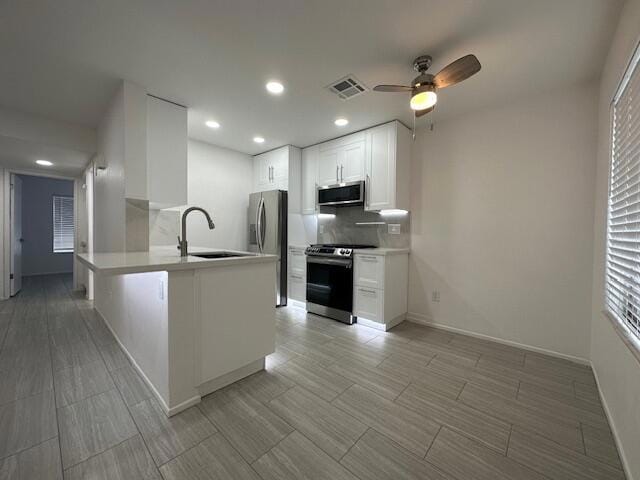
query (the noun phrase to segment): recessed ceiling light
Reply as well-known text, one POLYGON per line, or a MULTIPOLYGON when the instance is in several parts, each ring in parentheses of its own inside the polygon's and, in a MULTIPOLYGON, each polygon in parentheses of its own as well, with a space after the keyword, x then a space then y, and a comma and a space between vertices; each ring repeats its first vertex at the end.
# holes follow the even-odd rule
POLYGON ((279 82, 275 81, 271 81, 266 84, 266 88, 270 93, 278 95, 282 93, 284 90, 284 86, 279 82))
POLYGON ((38 165, 45 166, 52 166, 53 164, 53 163, 47 160, 36 160, 36 162, 38 165))
POLYGON ((345 126, 350 122, 345 118, 340 117, 342 118, 337 118, 334 122, 335 125, 340 127, 345 126))
POLYGON ((218 122, 211 120, 205 122, 205 125, 210 128, 215 129, 216 129, 220 128, 220 124, 218 122))
POLYGON ((265 139, 263 137, 257 136, 253 138, 253 141, 260 144, 265 142, 265 139))

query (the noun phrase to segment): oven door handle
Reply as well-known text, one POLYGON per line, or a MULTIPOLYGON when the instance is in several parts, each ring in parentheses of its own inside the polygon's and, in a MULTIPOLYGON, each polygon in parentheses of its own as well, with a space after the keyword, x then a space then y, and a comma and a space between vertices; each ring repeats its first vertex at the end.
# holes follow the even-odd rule
POLYGON ((320 264, 333 265, 338 266, 342 266, 346 268, 352 268, 352 259, 340 259, 318 256, 311 256, 307 255, 307 263, 320 264))

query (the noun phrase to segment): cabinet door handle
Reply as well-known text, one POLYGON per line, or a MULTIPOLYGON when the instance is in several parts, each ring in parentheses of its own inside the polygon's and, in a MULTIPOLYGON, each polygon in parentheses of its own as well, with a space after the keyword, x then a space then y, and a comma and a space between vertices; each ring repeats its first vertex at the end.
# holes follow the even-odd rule
POLYGON ((303 280, 303 277, 300 275, 290 274, 291 278, 300 279, 298 280, 303 280))
POLYGON ((368 209, 369 206, 369 194, 370 178, 368 174, 367 174, 365 178, 365 204, 368 209))
POLYGON ((340 180, 341 182, 345 181, 343 179, 343 171, 344 167, 342 164, 340 167, 340 180))
POLYGON ((368 293, 374 295, 376 295, 376 292, 374 290, 370 290, 361 288, 358 288, 359 291, 363 293, 368 293))
POLYGON ((339 179, 339 167, 340 166, 336 165, 336 182, 337 182, 341 181, 339 179))

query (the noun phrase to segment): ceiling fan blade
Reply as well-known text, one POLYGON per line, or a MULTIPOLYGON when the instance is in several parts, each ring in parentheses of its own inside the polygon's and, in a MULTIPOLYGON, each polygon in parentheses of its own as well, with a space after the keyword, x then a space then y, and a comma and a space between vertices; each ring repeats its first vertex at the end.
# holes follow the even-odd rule
POLYGON ((412 91, 412 87, 408 86, 394 85, 378 85, 372 90, 380 92, 410 92, 412 91))
POLYGON ((475 56, 471 54, 460 58, 442 69, 442 70, 435 75, 434 82, 435 86, 439 89, 447 87, 458 83, 468 78, 476 73, 481 69, 481 64, 475 56))
POLYGON ((432 106, 432 107, 423 110, 419 110, 415 111, 415 115, 417 119, 418 118, 424 115, 433 111, 435 107, 436 106, 432 106))

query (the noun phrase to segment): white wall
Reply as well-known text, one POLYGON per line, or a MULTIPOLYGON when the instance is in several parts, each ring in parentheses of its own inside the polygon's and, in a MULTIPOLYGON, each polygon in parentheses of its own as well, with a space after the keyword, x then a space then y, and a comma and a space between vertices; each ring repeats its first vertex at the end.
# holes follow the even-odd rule
POLYGON ((22 230, 24 241, 22 247, 22 271, 25 276, 42 274, 61 273, 71 273, 73 269, 73 253, 53 253, 53 230, 52 197, 56 195, 69 196, 74 197, 74 181, 42 177, 20 175, 22 182, 22 230))
POLYGON ((434 133, 421 129, 413 148, 412 169, 412 249, 410 263, 409 312, 413 318, 583 359, 589 356, 589 328, 591 285, 591 272, 597 105, 594 100, 597 91, 592 83, 582 86, 574 86, 436 124, 434 133), (430 301, 433 290, 441 292, 439 304, 430 301))
POLYGON ((615 433, 629 480, 640 479, 640 364, 614 330, 612 324, 602 313, 604 309, 604 270, 606 214, 608 184, 610 127, 609 106, 620 79, 632 54, 634 48, 640 37, 640 0, 631 0, 626 3, 609 53, 605 61, 601 83, 599 101, 600 108, 599 115, 595 224, 594 232, 593 283, 591 339, 591 360, 596 373, 602 396, 615 433))
POLYGON ((247 250, 248 236, 247 212, 252 184, 252 156, 191 139, 188 144, 188 198, 189 206, 200 206, 209 212, 216 226, 213 231, 209 230, 206 220, 199 212, 191 213, 187 221, 188 241, 191 246, 197 246, 247 250))

